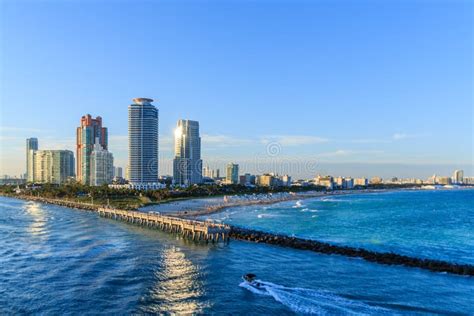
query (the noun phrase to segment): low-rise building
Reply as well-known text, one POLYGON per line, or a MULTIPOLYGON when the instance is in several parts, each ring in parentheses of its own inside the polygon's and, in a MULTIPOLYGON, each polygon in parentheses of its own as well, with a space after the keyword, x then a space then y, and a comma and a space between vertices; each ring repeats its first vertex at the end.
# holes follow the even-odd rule
POLYGON ((358 178, 354 179, 354 186, 361 186, 366 187, 368 184, 368 179, 366 178, 358 178))
POLYGON ((350 178, 345 178, 344 181, 343 188, 346 189, 353 189, 354 187, 354 179, 350 178))
POLYGON ((370 184, 376 184, 374 185, 381 184, 383 183, 383 179, 380 177, 372 177, 370 180, 370 184))
POLYGON ((329 176, 323 176, 319 175, 315 178, 315 182, 314 180, 315 185, 326 187, 329 190, 333 190, 334 188, 334 181, 333 177, 329 176))
POLYGON ((437 177, 437 184, 444 185, 451 185, 452 183, 451 178, 449 177, 437 177))

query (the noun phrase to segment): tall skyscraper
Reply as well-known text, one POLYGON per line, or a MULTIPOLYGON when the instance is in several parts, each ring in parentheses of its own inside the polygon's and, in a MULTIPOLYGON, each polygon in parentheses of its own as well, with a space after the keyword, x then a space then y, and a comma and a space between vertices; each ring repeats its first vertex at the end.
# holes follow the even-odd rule
POLYGON ((173 179, 175 184, 180 185, 190 185, 202 183, 202 171, 201 148, 201 140, 199 130, 199 122, 188 120, 179 120, 177 123, 177 127, 175 131, 175 156, 173 164, 173 179))
POLYGON ((74 155, 72 151, 66 150, 38 150, 32 155, 34 164, 34 174, 33 181, 36 182, 45 183, 62 184, 66 182, 69 178, 74 177, 74 155))
POLYGON ((99 186, 104 184, 108 184, 112 183, 114 170, 113 163, 113 155, 108 151, 102 148, 102 146, 96 143, 93 150, 91 154, 91 181, 90 185, 95 186, 99 186))
POLYGON ((158 183, 158 127, 159 111, 152 103, 154 99, 142 98, 135 98, 132 104, 128 106, 129 140, 129 149, 128 172, 129 181, 133 184, 140 185, 147 184, 158 183))
POLYGON ((226 172, 226 183, 229 184, 238 184, 239 182, 239 166, 238 164, 230 163, 227 165, 226 172))
POLYGON ((27 182, 33 182, 34 180, 34 166, 33 159, 34 151, 37 151, 39 147, 38 146, 38 139, 36 138, 28 138, 26 141, 26 176, 27 182))
POLYGON ((464 174, 463 170, 455 170, 453 176, 453 182, 456 184, 462 184, 464 180, 464 174))
POLYGON ((108 137, 107 128, 102 127, 102 118, 99 116, 94 119, 89 113, 81 118, 80 125, 77 129, 77 180, 83 184, 91 185, 91 154, 94 149, 94 145, 97 143, 106 151, 108 147, 108 137))

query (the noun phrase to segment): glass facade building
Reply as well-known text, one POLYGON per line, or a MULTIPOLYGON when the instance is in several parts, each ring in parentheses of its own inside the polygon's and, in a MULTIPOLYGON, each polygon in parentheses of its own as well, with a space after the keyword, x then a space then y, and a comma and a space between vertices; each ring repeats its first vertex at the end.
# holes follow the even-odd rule
POLYGON ((199 129, 199 122, 188 120, 179 120, 175 132, 175 157, 173 163, 173 176, 174 184, 187 186, 202 183, 202 171, 201 148, 201 141, 199 129))
POLYGON ((128 131, 129 141, 128 180, 133 184, 149 184, 158 183, 158 126, 159 112, 157 108, 152 104, 153 100, 146 98, 136 98, 128 108, 128 121, 129 127, 128 131))

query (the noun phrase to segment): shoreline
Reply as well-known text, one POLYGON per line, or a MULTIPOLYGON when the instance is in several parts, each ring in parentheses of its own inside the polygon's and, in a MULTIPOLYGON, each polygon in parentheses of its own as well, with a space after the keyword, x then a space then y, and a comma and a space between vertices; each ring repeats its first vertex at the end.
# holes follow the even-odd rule
MULTIPOLYGON (((268 205, 281 203, 291 201, 303 200, 328 196, 338 196, 358 194, 366 194, 390 192, 396 192, 404 189, 366 189, 364 190, 351 190, 329 191, 310 191, 306 193, 298 193, 294 194, 288 193, 283 196, 272 199, 248 200, 243 200, 234 202, 218 204, 211 206, 204 206, 196 210, 189 210, 167 213, 168 216, 171 216, 183 218, 194 218, 207 215, 217 214, 229 208, 250 206, 255 205, 268 205)), ((261 195, 262 198, 267 195, 261 195)), ((242 195, 239 197, 243 197, 246 195, 242 195)))

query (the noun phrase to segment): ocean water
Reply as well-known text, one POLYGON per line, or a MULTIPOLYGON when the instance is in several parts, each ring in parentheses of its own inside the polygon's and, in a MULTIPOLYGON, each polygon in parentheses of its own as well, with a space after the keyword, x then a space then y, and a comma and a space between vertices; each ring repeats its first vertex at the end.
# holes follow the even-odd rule
POLYGON ((284 315, 299 314, 344 315, 449 314, 474 315, 474 278, 435 273, 423 270, 379 265, 361 260, 259 244, 233 241, 226 245, 206 245, 193 243, 168 234, 102 218, 93 213, 0 197, 0 314, 72 314, 76 315, 173 313, 180 314, 284 315), (255 272, 265 285, 258 291, 241 283, 241 274, 255 272))
POLYGON ((380 251, 398 253, 416 257, 438 259, 459 263, 474 264, 474 190, 465 189, 461 190, 440 190, 436 191, 412 190, 324 197, 298 201, 286 202, 272 205, 232 208, 209 217, 235 225, 319 240, 341 245, 347 245, 380 251))

